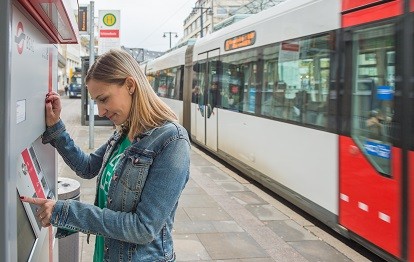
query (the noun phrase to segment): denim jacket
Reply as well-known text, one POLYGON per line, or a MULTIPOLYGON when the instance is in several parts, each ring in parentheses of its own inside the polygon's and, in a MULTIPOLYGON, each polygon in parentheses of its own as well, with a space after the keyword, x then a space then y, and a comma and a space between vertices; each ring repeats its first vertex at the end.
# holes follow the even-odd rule
MULTIPOLYGON (((104 236, 105 242, 104 257, 105 261, 175 261, 172 234, 174 217, 180 195, 189 178, 190 146, 188 135, 185 129, 176 123, 167 122, 163 126, 149 130, 133 140, 131 145, 124 152, 115 170, 108 192, 107 207, 102 209, 96 206, 97 202, 95 197, 95 205, 88 204, 73 200, 58 200, 53 210, 50 223, 58 228, 57 238, 60 232, 69 230, 104 236)), ((110 156, 122 136, 121 132, 115 131, 108 142, 89 155, 84 153, 74 142, 66 131, 64 123, 60 121, 53 126, 48 128, 43 135, 43 143, 49 143, 55 147, 66 163, 79 176, 86 179, 97 177, 97 190, 101 174, 110 156)))

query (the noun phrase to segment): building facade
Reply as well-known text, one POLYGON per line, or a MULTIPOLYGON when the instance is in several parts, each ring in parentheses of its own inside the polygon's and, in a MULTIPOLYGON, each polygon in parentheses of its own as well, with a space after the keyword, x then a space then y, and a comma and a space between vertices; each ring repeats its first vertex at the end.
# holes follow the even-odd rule
POLYGON ((228 18, 234 15, 239 8, 249 3, 252 0, 200 0, 195 3, 193 10, 184 21, 184 35, 180 42, 184 42, 191 38, 198 38, 203 36, 212 32, 215 25, 228 18))

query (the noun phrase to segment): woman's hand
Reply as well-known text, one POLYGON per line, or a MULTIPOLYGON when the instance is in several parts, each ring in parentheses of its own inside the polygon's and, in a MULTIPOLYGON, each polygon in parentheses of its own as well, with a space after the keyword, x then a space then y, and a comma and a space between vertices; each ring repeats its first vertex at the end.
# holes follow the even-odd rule
POLYGON ((50 221, 53 209, 56 203, 56 201, 49 199, 34 198, 21 196, 20 199, 24 202, 36 205, 39 207, 37 210, 36 216, 38 217, 40 222, 41 222, 42 227, 47 227, 51 226, 50 221))
POLYGON ((60 120, 61 107, 61 103, 59 94, 53 91, 51 91, 46 95, 45 106, 46 111, 45 114, 45 118, 47 127, 53 126, 55 124, 60 120))

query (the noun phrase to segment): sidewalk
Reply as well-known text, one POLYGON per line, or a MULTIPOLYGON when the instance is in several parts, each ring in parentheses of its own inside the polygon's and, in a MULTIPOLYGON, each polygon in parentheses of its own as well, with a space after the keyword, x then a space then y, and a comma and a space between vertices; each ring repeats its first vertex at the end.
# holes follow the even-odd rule
MULTIPOLYGON (((179 206, 176 214, 174 230, 175 249, 178 261, 233 261, 256 262, 281 261, 370 261, 359 253, 313 224, 274 198, 228 169, 193 146, 191 154, 191 170, 190 179, 180 199, 179 206)), ((76 116, 76 110, 67 110, 68 107, 80 107, 80 101, 62 98, 63 107, 62 118, 65 122, 67 129, 79 146, 86 152, 95 151, 89 149, 89 127, 80 125, 80 113, 76 116)), ((63 162, 59 156, 59 176, 78 180, 81 185, 81 201, 93 203, 95 191, 95 180, 84 180, 77 177, 63 162)), ((90 244, 86 244, 86 235, 80 234, 80 261, 85 262, 93 261, 94 237, 91 236, 90 244)), ((103 144, 114 131, 113 127, 95 127, 95 149, 103 144)))

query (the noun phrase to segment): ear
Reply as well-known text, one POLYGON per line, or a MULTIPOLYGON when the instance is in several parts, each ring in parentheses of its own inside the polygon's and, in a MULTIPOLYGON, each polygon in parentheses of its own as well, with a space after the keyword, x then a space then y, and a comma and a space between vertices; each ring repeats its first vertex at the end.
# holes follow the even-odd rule
POLYGON ((135 91, 135 85, 136 87, 134 79, 131 77, 127 77, 125 81, 127 89, 130 94, 133 94, 135 91))

